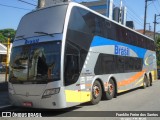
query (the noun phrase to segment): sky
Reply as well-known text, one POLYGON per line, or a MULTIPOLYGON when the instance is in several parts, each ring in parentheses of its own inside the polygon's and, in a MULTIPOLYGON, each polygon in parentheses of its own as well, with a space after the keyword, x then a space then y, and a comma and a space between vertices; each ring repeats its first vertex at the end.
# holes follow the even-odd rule
MULTIPOLYGON (((20 21, 21 18, 27 13, 35 9, 36 6, 33 6, 36 5, 38 0, 22 0, 31 3, 32 5, 21 2, 18 0, 0 0, 0 29, 2 29, 11 28, 16 30, 20 21)), ((143 29, 144 17, 145 0, 121 0, 123 1, 123 5, 127 7, 127 20, 131 20, 134 21, 135 29, 143 29)), ((148 0, 147 11, 147 22, 146 29, 149 30, 149 23, 151 27, 152 32, 154 29, 154 24, 153 26, 154 16, 156 14, 160 14, 160 0, 152 0, 154 1, 148 0)), ((120 0, 114 0, 115 7, 116 6, 120 6, 120 0)), ((156 32, 160 32, 160 24, 157 24, 156 32)), ((157 17, 157 22, 160 22, 160 16, 157 17)), ((82 0, 80 0, 75 0, 79 2, 82 0)), ((91 0, 83 0, 83 1, 89 1, 91 0)))

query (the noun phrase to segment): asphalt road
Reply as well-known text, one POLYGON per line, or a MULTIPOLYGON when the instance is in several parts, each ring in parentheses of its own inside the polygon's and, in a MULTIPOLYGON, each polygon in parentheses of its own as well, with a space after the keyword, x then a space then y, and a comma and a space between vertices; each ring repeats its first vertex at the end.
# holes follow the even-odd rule
MULTIPOLYGON (((120 94, 115 98, 111 100, 104 100, 99 103, 100 104, 94 105, 84 104, 74 107, 67 109, 66 108, 64 113, 64 111, 46 110, 32 109, 36 112, 41 111, 46 114, 43 116, 48 117, 45 119, 51 119, 53 120, 55 118, 59 120, 63 119, 64 120, 64 117, 69 120, 71 119, 75 119, 76 116, 76 120, 84 119, 89 120, 96 120, 100 118, 98 117, 93 117, 91 116, 95 116, 101 112, 95 112, 97 111, 132 111, 128 114, 133 113, 135 113, 133 111, 147 111, 145 112, 151 111, 148 113, 156 113, 153 111, 160 111, 160 80, 158 80, 153 83, 153 85, 154 86, 148 87, 145 89, 140 88, 129 91, 122 94, 120 94), (84 118, 88 113, 90 117, 84 118), (73 114, 74 118, 70 118, 73 114), (87 112, 89 111, 96 111, 94 112, 87 112), (79 111, 84 111, 82 112, 77 112, 79 111)), ((120 116, 122 117, 111 117, 113 118, 107 117, 100 117, 101 119, 106 120, 160 120, 160 115, 159 118, 155 117, 126 117, 120 116)), ((14 107, 12 107, 4 109, 4 111, 13 111, 11 112, 18 111, 30 111, 31 109, 18 108, 14 107)), ((106 114, 110 114, 111 113, 106 112, 106 114)), ((40 118, 38 118, 38 120, 42 119, 40 118)))

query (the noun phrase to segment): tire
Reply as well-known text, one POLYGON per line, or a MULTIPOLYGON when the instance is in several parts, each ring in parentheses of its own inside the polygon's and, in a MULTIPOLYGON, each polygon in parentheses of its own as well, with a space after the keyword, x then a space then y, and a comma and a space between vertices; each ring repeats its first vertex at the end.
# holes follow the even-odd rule
POLYGON ((150 86, 152 86, 152 75, 149 75, 150 80, 149 78, 150 82, 150 86))
POLYGON ((147 87, 150 87, 151 85, 150 79, 147 78, 147 87))
POLYGON ((101 85, 99 81, 95 81, 92 87, 92 98, 90 102, 92 105, 98 104, 100 101, 102 97, 102 89, 101 85))
POLYGON ((150 86, 152 86, 153 85, 151 80, 150 82, 150 86))
POLYGON ((147 86, 148 82, 147 83, 148 80, 146 75, 145 74, 143 81, 143 88, 144 90, 147 86))
POLYGON ((105 93, 105 97, 107 100, 111 100, 114 96, 115 97, 116 90, 114 81, 112 80, 114 79, 110 79, 108 83, 108 89, 105 93))

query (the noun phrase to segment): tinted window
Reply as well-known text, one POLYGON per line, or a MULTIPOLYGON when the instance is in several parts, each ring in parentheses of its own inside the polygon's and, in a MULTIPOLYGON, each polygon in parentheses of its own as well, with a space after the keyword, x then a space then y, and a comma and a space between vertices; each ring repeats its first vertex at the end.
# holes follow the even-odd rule
POLYGON ((113 55, 107 54, 100 54, 97 61, 94 71, 96 75, 104 74, 108 74, 121 73, 134 72, 141 71, 142 69, 143 63, 141 58, 132 57, 124 56, 113 55))

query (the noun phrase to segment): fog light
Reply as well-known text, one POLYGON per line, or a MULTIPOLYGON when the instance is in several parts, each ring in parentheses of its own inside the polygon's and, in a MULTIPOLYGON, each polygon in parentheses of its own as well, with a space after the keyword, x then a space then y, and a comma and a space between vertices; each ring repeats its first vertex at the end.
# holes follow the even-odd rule
POLYGON ((50 89, 45 90, 45 93, 44 91, 42 98, 46 98, 50 97, 55 94, 58 94, 60 92, 60 88, 54 88, 50 89))

